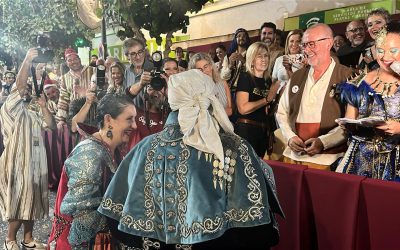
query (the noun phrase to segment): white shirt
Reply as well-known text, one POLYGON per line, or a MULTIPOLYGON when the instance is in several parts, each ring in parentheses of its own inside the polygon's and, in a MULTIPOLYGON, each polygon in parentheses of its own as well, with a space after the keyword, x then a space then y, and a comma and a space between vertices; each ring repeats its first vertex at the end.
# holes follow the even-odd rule
MULTIPOLYGON (((220 74, 221 79, 224 80, 228 81, 231 77, 234 72, 233 73, 229 66, 229 60, 228 55, 226 55, 223 60, 222 64, 222 68, 220 74)), ((244 57, 246 56, 246 53, 247 49, 240 54, 244 57)), ((237 67, 238 68, 240 68, 242 65, 241 61, 239 61, 237 67)))
MULTIPOLYGON (((314 69, 310 68, 304 89, 299 111, 296 122, 301 123, 321 123, 321 113, 323 104, 322 100, 324 99, 334 67, 336 64, 333 59, 325 72, 318 81, 315 81, 313 77, 314 69)), ((276 115, 277 120, 284 136, 287 141, 291 138, 297 136, 290 126, 289 115, 289 91, 296 92, 296 85, 287 85, 291 88, 286 88, 280 101, 276 115)), ((325 165, 330 165, 338 158, 343 155, 343 153, 335 154, 318 154, 311 157, 307 155, 300 155, 293 151, 287 146, 283 154, 285 156, 297 161, 302 161, 325 165)), ((318 137, 322 142, 325 150, 338 145, 345 140, 344 131, 338 126, 337 126, 326 134, 318 137)))

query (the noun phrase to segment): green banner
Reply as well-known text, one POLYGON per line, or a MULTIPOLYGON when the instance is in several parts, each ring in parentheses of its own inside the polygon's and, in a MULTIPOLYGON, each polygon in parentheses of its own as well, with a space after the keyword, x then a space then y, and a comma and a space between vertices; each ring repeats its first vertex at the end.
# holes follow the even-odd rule
POLYGON ((324 12, 322 11, 320 12, 316 12, 305 14, 300 16, 299 21, 300 22, 299 25, 300 29, 306 29, 314 24, 319 23, 325 23, 325 19, 324 12))
POLYGON ((386 1, 373 2, 357 5, 347 7, 333 10, 325 11, 325 20, 327 24, 332 24, 346 22, 359 19, 365 19, 369 12, 378 8, 383 8, 389 11, 390 15, 394 13, 393 8, 393 2, 390 0, 384 0, 386 1))
POLYGON ((293 30, 295 29, 299 29, 299 18, 300 20, 299 16, 295 16, 297 17, 286 18, 284 21, 284 30, 287 31, 293 30))
MULTIPOLYGON (((395 13, 394 8, 394 4, 393 0, 382 0, 380 1, 368 2, 368 3, 351 6, 330 10, 309 13, 298 16, 286 18, 284 21, 284 30, 287 31, 300 28, 301 29, 305 29, 311 25, 315 23, 320 23, 333 24, 338 23, 347 22, 358 19, 365 19, 369 12, 375 9, 380 8, 385 8, 391 14, 395 13)), ((400 9, 400 0, 396 0, 396 9, 400 9)))

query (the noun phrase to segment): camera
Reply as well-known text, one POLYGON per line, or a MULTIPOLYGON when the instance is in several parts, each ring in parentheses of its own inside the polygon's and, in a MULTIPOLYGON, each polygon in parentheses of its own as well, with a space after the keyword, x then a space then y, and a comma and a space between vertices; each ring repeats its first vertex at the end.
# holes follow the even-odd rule
POLYGON ((105 75, 106 69, 104 65, 98 65, 96 69, 96 84, 98 89, 104 89, 106 85, 105 75))
POLYGON ((96 70, 96 95, 98 99, 99 100, 106 95, 107 91, 107 87, 106 80, 105 76, 106 70, 105 66, 100 64, 101 65, 97 65, 96 70))
POLYGON ((286 55, 286 56, 288 59, 290 64, 300 65, 304 64, 305 55, 303 54, 289 54, 291 55, 286 55))
POLYGON ((36 39, 37 43, 38 56, 33 59, 33 62, 40 63, 46 63, 52 61, 54 57, 54 53, 52 49, 52 44, 50 36, 48 33, 39 33, 36 39))
POLYGON ((162 55, 160 51, 155 51, 152 55, 153 62, 154 68, 151 72, 152 79, 151 80, 150 85, 154 90, 158 91, 162 89, 166 86, 166 82, 164 78, 161 77, 161 74, 165 73, 164 72, 162 69, 162 55))

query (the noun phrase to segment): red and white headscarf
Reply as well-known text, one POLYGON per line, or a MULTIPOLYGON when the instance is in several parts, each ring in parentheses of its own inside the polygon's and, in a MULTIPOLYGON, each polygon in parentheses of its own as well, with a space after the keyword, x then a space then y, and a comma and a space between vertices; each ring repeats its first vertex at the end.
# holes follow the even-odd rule
POLYGON ((44 81, 44 85, 43 89, 46 89, 52 87, 58 88, 57 81, 49 79, 47 79, 44 81))

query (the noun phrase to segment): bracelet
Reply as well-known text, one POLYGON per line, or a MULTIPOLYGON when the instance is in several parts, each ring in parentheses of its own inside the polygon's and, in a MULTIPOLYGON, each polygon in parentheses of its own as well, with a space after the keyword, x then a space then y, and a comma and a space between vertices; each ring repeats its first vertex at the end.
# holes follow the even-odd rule
POLYGON ((271 104, 274 100, 275 99, 271 100, 267 100, 269 99, 266 97, 265 98, 267 103, 265 104, 267 105, 271 104))
POLYGON ((134 96, 130 91, 130 87, 127 87, 125 90, 126 95, 131 98, 133 98, 131 99, 135 98, 135 94, 134 96))

